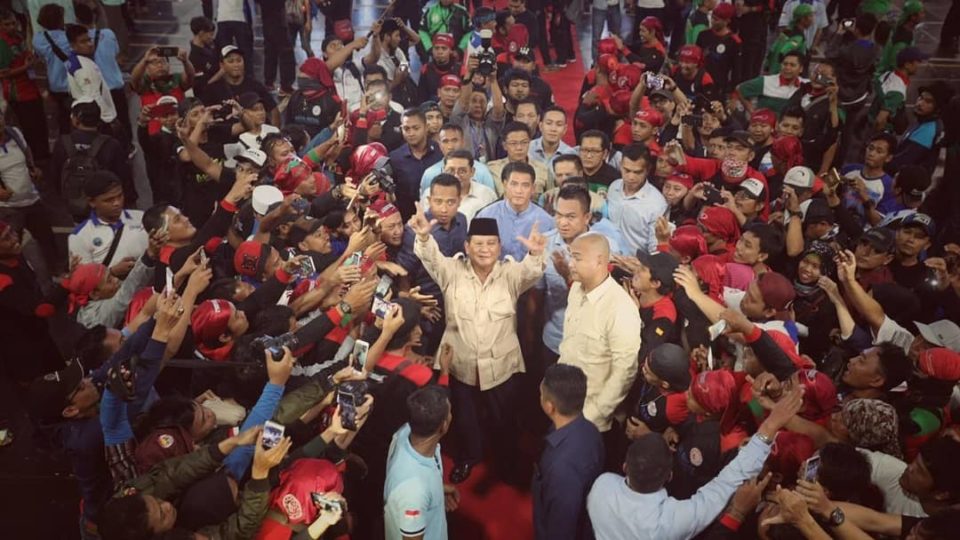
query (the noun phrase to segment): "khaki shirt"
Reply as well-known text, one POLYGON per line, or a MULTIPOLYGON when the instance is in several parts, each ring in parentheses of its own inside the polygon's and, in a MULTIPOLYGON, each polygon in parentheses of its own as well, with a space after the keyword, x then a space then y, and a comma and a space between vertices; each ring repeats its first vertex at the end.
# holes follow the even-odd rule
MULTIPOLYGON (((546 167, 542 162, 528 159, 527 162, 534 170, 535 174, 535 195, 538 196, 547 190, 554 187, 554 182, 550 178, 546 167)), ((508 158, 504 158, 497 160, 488 162, 487 165, 493 178, 496 188, 497 195, 501 197, 504 195, 505 187, 501 177, 503 170, 509 162, 508 158)))
POLYGON ((544 259, 542 254, 538 256, 527 255, 520 264, 511 258, 498 262, 485 281, 481 282, 468 259, 462 253, 450 258, 443 256, 433 236, 424 241, 417 238, 414 245, 414 252, 421 260, 425 269, 442 290, 445 303, 446 328, 441 342, 451 344, 453 355, 450 374, 460 382, 487 390, 505 382, 513 374, 525 371, 517 333, 516 308, 518 297, 536 283, 544 273, 544 259))
POLYGON ((579 282, 573 284, 570 290, 564 320, 564 335, 560 347, 559 362, 580 367, 587 377, 587 391, 583 414, 602 432, 610 430, 612 414, 626 396, 637 374, 642 324, 638 308, 626 292, 610 275, 598 287, 585 294, 579 282))

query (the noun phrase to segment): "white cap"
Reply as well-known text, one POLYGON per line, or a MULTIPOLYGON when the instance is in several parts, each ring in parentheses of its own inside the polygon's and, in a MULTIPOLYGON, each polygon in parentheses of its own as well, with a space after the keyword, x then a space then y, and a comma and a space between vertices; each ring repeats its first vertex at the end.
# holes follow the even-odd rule
POLYGON ((915 321, 914 323, 923 339, 934 346, 945 347, 955 352, 960 352, 960 328, 953 322, 947 319, 943 319, 932 323, 928 325, 915 321))
POLYGON ((278 188, 272 185, 261 185, 253 188, 251 199, 252 206, 255 213, 261 215, 266 215, 270 210, 272 206, 283 201, 283 194, 278 188))
POLYGON ((788 170, 783 179, 784 184, 799 188, 812 189, 814 185, 815 176, 813 171, 809 168, 804 166, 795 166, 788 170))
POLYGON ((230 53, 237 52, 244 56, 243 50, 238 47, 234 45, 225 45, 221 50, 221 59, 226 58, 230 53))
POLYGON ((752 196, 758 199, 762 197, 765 188, 762 182, 754 178, 745 178, 739 185, 739 187, 749 192, 752 196))
POLYGON ((234 157, 235 160, 245 160, 259 167, 263 167, 267 159, 266 155, 262 150, 251 148, 247 148, 234 157))
POLYGON ((159 98, 155 105, 164 105, 169 104, 177 106, 179 102, 175 96, 166 95, 159 98))

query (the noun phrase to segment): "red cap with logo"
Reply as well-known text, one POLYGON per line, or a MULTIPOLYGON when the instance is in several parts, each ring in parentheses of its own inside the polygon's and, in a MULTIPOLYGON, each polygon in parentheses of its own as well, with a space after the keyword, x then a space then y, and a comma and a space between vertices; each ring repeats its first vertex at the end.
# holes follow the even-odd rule
POLYGON ((194 335, 198 341, 203 343, 212 342, 222 335, 228 332, 228 323, 234 308, 232 303, 225 300, 213 299, 202 302, 191 314, 191 327, 194 335))
POLYGON ((639 109, 635 115, 634 119, 645 122, 654 127, 660 127, 663 122, 663 117, 661 113, 654 109, 639 109))
POLYGON ((928 349, 922 352, 919 357, 918 362, 919 367, 922 372, 935 379, 949 381, 956 381, 960 380, 960 354, 957 353, 947 348, 937 347, 928 349))
POLYGON ((713 18, 725 20, 730 21, 735 15, 735 7, 730 3, 719 3, 713 10, 711 14, 713 18))
POLYGON ((765 108, 755 109, 750 118, 750 123, 760 123, 767 124, 770 128, 775 128, 777 120, 776 113, 770 109, 765 108))
POLYGON ((703 51, 698 45, 684 45, 680 50, 678 54, 679 63, 690 63, 700 65, 703 59, 703 51))
POLYGON ((450 86, 459 87, 461 86, 461 81, 460 77, 454 74, 447 74, 440 77, 439 88, 442 88, 450 86))
POLYGON ((432 41, 433 46, 445 46, 453 49, 454 43, 454 38, 452 34, 448 33, 438 33, 433 36, 432 41))

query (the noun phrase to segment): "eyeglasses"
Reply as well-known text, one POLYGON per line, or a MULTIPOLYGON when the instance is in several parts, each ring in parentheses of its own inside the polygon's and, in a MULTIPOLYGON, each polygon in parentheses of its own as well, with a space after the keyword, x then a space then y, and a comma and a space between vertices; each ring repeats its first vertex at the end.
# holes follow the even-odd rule
POLYGON ((444 171, 448 174, 452 174, 461 176, 469 174, 470 170, 469 168, 449 168, 444 171))
POLYGON ((580 151, 583 154, 591 154, 593 155, 600 154, 604 151, 603 149, 585 148, 581 148, 580 151))

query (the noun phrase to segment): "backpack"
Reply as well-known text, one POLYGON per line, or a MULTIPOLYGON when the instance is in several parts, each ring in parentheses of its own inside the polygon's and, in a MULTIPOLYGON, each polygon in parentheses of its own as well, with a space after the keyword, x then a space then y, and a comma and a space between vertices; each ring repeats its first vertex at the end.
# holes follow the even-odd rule
POLYGON ((82 220, 90 212, 84 189, 86 181, 100 168, 97 159, 98 153, 109 139, 106 135, 98 134, 87 149, 81 150, 76 147, 70 134, 62 136, 62 140, 67 156, 61 170, 61 194, 66 201, 69 212, 78 221, 82 220))
POLYGON ((304 19, 303 0, 285 0, 285 10, 287 25, 302 26, 305 21, 304 19))

